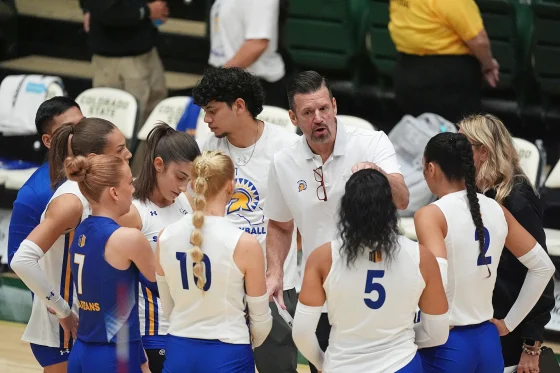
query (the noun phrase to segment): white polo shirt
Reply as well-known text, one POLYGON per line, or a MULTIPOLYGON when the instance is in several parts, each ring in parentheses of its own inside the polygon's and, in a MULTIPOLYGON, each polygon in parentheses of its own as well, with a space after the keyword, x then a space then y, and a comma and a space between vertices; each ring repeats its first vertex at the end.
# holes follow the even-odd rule
POLYGON ((312 251, 321 245, 335 239, 337 231, 338 209, 340 200, 344 193, 345 184, 352 174, 352 167, 359 162, 372 162, 389 174, 401 174, 400 169, 392 143, 384 132, 343 126, 338 119, 337 133, 333 152, 324 165, 320 156, 313 153, 307 143, 305 136, 301 136, 298 141, 275 154, 269 172, 265 213, 268 218, 280 222, 286 222, 293 219, 302 236, 303 260, 306 260, 312 251), (328 201, 318 200, 317 189, 321 184, 315 180, 314 170, 321 165, 328 201))
POLYGON ((279 0, 216 0, 211 9, 210 37, 211 47, 208 64, 217 67, 225 65, 237 52, 247 39, 268 39, 269 43, 267 48, 261 56, 251 65, 246 69, 251 73, 269 82, 275 82, 281 79, 285 73, 285 66, 281 56, 277 51, 278 45, 279 0))

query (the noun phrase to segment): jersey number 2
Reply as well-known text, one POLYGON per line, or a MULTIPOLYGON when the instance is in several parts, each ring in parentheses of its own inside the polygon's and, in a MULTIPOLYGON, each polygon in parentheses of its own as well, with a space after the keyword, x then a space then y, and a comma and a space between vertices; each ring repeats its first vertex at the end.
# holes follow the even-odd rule
MULTIPOLYGON (((483 253, 478 256, 477 265, 481 266, 492 263, 492 257, 490 256, 486 256, 486 254, 489 248, 490 244, 490 236, 489 232, 486 227, 483 227, 484 233, 484 242, 483 253)), ((479 241, 477 233, 475 229, 475 241, 479 241)))
POLYGON ((78 294, 82 294, 82 275, 83 267, 85 260, 85 255, 81 254, 74 254, 74 263, 78 265, 78 269, 77 282, 78 286, 77 287, 78 294))
MULTIPOLYGON (((176 252, 176 258, 180 263, 180 268, 183 288, 186 290, 189 290, 189 286, 187 274, 187 254, 183 252, 176 252)), ((202 262, 204 266, 204 270, 206 275, 206 283, 203 288, 204 291, 208 291, 211 285, 211 264, 208 256, 204 253, 202 262)), ((198 281, 198 278, 194 276, 195 280, 195 285, 198 281)), ((194 262, 193 265, 194 268, 194 262)))
POLYGON ((366 282, 365 287, 365 293, 370 294, 373 292, 377 292, 377 300, 373 300, 368 298, 364 298, 364 301, 367 307, 371 309, 378 309, 382 307, 385 301, 386 297, 386 292, 382 284, 375 282, 375 279, 384 277, 384 270, 368 270, 366 282))

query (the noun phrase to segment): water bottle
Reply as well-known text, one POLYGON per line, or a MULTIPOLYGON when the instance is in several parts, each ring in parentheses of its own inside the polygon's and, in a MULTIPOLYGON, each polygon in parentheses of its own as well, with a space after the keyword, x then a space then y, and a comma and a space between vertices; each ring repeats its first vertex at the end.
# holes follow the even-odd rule
POLYGON ((540 157, 541 161, 540 178, 541 179, 537 181, 537 187, 539 188, 543 186, 545 182, 547 176, 546 174, 547 156, 543 141, 542 139, 538 139, 534 142, 539 152, 540 157))

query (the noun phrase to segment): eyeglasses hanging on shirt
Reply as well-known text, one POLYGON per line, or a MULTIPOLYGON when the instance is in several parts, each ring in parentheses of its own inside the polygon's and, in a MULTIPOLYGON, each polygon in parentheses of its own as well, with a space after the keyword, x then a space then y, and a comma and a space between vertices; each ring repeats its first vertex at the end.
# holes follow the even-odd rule
POLYGON ((323 173, 322 166, 319 167, 313 170, 315 178, 316 181, 320 183, 316 190, 317 198, 322 201, 327 201, 327 196, 326 189, 324 181, 324 177, 323 173))

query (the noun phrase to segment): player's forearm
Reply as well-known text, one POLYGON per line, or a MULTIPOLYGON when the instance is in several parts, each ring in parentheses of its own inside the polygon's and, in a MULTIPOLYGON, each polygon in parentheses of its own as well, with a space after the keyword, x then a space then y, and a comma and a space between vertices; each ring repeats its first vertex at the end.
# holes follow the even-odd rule
POLYGON ((11 265, 14 271, 32 292, 48 306, 54 310, 59 318, 64 318, 69 316, 71 310, 68 304, 54 288, 45 274, 41 269, 38 262, 44 254, 41 248, 33 242, 25 239, 20 246, 13 259, 11 265))
POLYGON ((484 29, 472 39, 464 42, 471 52, 479 61, 482 67, 482 71, 492 68, 493 64, 492 63, 493 58, 490 43, 486 32, 484 29))
POLYGON ((266 39, 253 39, 249 40, 246 40, 241 47, 231 59, 226 63, 225 67, 234 67, 247 68, 257 61, 258 59, 264 52, 268 46, 269 41, 266 39))
POLYGON ((283 273, 283 266, 289 252, 291 244, 293 229, 293 223, 288 224, 288 226, 284 227, 280 226, 280 224, 285 225, 285 223, 280 223, 270 220, 267 229, 266 248, 267 270, 267 274, 273 273, 279 275, 283 273))

